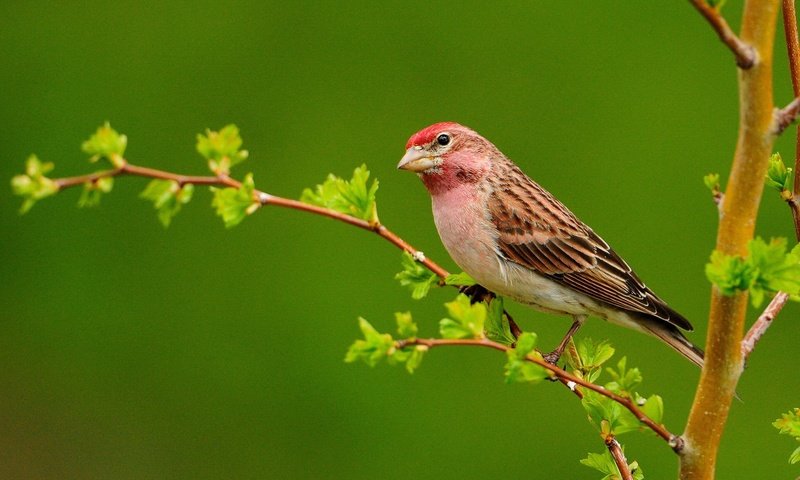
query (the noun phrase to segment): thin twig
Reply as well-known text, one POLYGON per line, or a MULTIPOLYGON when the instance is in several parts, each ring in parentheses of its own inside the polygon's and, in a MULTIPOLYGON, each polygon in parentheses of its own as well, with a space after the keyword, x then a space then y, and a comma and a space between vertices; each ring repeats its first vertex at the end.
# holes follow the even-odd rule
MULTIPOLYGON (((606 397, 621 405, 629 411, 642 423, 667 442, 670 447, 676 452, 680 452, 684 446, 682 438, 671 433, 661 424, 656 422, 648 416, 630 399, 614 393, 600 386, 587 381, 545 361, 544 359, 528 355, 525 360, 543 367, 548 370, 562 383, 575 392, 575 386, 579 385, 606 397)), ((401 349, 408 346, 421 345, 431 348, 443 346, 480 346, 506 352, 510 350, 508 346, 485 338, 477 339, 427 339, 417 338, 396 341, 396 348, 401 349)))
POLYGON ((621 447, 619 443, 613 435, 608 435, 605 439, 605 443, 619 471, 622 480, 633 480, 631 472, 621 447))
POLYGON ((782 292, 778 292, 749 330, 742 341, 742 354, 745 360, 749 357, 758 342, 772 323, 774 319, 783 308, 789 299, 789 294, 782 292))
MULTIPOLYGON (((264 206, 270 205, 302 211, 330 218, 375 233, 400 249, 409 252, 423 265, 439 277, 443 281, 450 273, 430 259, 424 256, 411 245, 382 224, 363 220, 329 209, 286 198, 280 197, 257 190, 254 193, 254 200, 264 206)), ((97 181, 102 178, 129 175, 158 179, 176 181, 180 186, 188 184, 218 186, 237 188, 241 187, 241 182, 224 175, 218 176, 189 176, 130 164, 126 160, 121 160, 122 165, 117 168, 86 175, 53 179, 59 189, 63 189, 97 181)))
POLYGON ((785 129, 795 121, 800 113, 800 97, 796 97, 788 104, 783 108, 774 110, 773 121, 772 134, 776 136, 782 134, 785 129))
POLYGON ((707 20, 718 35, 721 41, 734 53, 737 65, 742 69, 749 69, 755 64, 756 58, 756 50, 750 45, 741 40, 732 30, 717 8, 711 6, 704 0, 690 0, 690 2, 703 16, 707 20))

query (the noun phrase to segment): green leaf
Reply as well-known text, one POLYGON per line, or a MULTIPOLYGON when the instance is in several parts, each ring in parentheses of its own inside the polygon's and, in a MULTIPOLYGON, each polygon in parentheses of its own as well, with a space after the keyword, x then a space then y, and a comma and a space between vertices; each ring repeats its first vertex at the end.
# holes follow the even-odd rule
POLYGON ((596 342, 592 339, 587 337, 573 343, 574 347, 567 350, 566 358, 569 365, 577 374, 591 382, 594 382, 600 374, 602 365, 614 355, 615 351, 613 347, 606 341, 596 342))
POLYGON ((396 319, 398 335, 402 338, 415 338, 418 332, 418 328, 416 324, 413 320, 410 312, 395 312, 395 319, 396 319))
POLYGON ((771 292, 784 291, 792 295, 800 294, 800 257, 794 251, 787 253, 787 242, 785 238, 773 238, 768 245, 761 237, 751 240, 748 244, 749 256, 747 260, 753 272, 753 277, 749 288, 753 306, 758 307, 762 303, 766 293, 771 292))
POLYGON ((613 380, 605 385, 605 388, 613 392, 626 396, 632 397, 635 389, 642 381, 642 376, 638 368, 627 369, 627 357, 622 357, 619 361, 616 369, 608 368, 606 370, 613 380))
POLYGON ((90 162, 95 163, 101 158, 105 158, 115 167, 120 167, 125 164, 123 157, 127 144, 127 137, 119 133, 110 127, 109 121, 104 123, 88 140, 84 141, 81 147, 84 152, 90 155, 90 162))
POLYGON ((508 320, 504 314, 504 302, 503 298, 498 296, 491 301, 487 312, 487 316, 485 324, 485 334, 487 338, 507 346, 513 345, 516 341, 516 339, 511 331, 508 320))
POLYGON ((779 153, 775 153, 770 157, 768 171, 766 177, 766 185, 778 191, 785 200, 791 198, 792 178, 792 169, 786 167, 779 153))
POLYGON ((716 173, 712 173, 704 176, 703 179, 705 185, 711 192, 713 194, 719 191, 720 187, 720 175, 716 173))
POLYGON ((371 222, 378 223, 376 200, 376 194, 378 187, 378 181, 374 179, 368 187, 368 181, 370 173, 363 164, 354 170, 352 178, 348 181, 330 174, 323 183, 318 185, 313 189, 307 188, 303 191, 300 199, 302 202, 327 208, 358 218, 371 222))
POLYGON ((664 410, 663 399, 658 395, 651 395, 640 408, 644 413, 654 421, 659 424, 662 422, 664 410))
POLYGON ((99 205, 103 193, 108 193, 112 190, 114 181, 113 177, 102 177, 93 182, 85 182, 83 190, 78 202, 79 208, 91 207, 99 205))
POLYGON ((432 286, 438 284, 438 276, 432 273, 426 268, 417 262, 408 252, 404 251, 401 258, 401 263, 403 270, 395 275, 395 279, 399 280, 400 284, 409 288, 413 299, 420 299, 426 296, 432 286))
MULTIPOLYGON (((778 419, 773 422, 772 425, 779 430, 779 433, 791 436, 800 442, 800 408, 794 408, 794 409, 784 414, 778 419)), ((790 456, 789 462, 793 464, 800 461, 800 446, 790 456)))
MULTIPOLYGON (((589 453, 587 458, 579 460, 581 464, 594 469, 604 474, 601 480, 621 480, 621 475, 612 456, 607 449, 601 454, 593 453, 589 453)), ((644 480, 644 476, 638 462, 634 461, 627 466, 634 480, 644 480)))
POLYGON ((528 359, 532 356, 541 360, 541 354, 535 351, 537 336, 534 332, 523 332, 517 340, 516 347, 507 351, 507 362, 505 366, 505 379, 507 383, 537 383, 546 378, 551 377, 551 372, 540 365, 532 362, 528 359))
POLYGON ((588 390, 584 390, 584 396, 582 400, 582 404, 588 415, 591 422, 602 432, 617 435, 640 429, 641 425, 638 419, 629 411, 618 403, 598 393, 588 390))
POLYGON ((238 127, 233 124, 229 124, 218 131, 206 130, 206 135, 198 134, 196 148, 201 155, 208 160, 208 164, 211 171, 218 175, 228 175, 230 172, 230 168, 242 162, 247 159, 249 154, 247 150, 239 150, 243 142, 240 136, 238 127))
POLYGON ((412 348, 411 353, 408 357, 405 362, 405 366, 408 373, 413 374, 416 369, 418 368, 422 361, 424 355, 428 348, 422 345, 417 345, 412 348))
POLYGON ((734 295, 736 292, 746 290, 752 282, 753 274, 749 265, 740 257, 727 255, 715 249, 711 255, 709 263, 706 264, 705 271, 708 280, 719 289, 722 294, 728 296, 734 295))
POLYGON ((381 360, 387 357, 394 348, 394 341, 391 335, 379 333, 368 321, 363 318, 359 317, 359 327, 364 337, 364 340, 356 340, 350 347, 345 357, 345 362, 350 363, 360 360, 373 367, 381 360))
POLYGON ((260 207, 260 203, 255 200, 254 195, 255 188, 252 174, 247 174, 244 179, 240 188, 225 188, 221 189, 212 187, 213 196, 212 205, 216 210, 216 212, 224 221, 226 228, 231 228, 239 224, 247 215, 251 214, 260 207))
POLYGON ((140 194, 140 198, 151 201, 158 213, 159 220, 165 228, 169 226, 172 219, 180 210, 182 206, 191 200, 195 187, 191 184, 187 184, 182 187, 176 181, 170 180, 153 179, 147 186, 144 191, 140 194))
POLYGON ((482 303, 471 304, 469 298, 463 294, 459 294, 454 301, 446 303, 445 305, 451 318, 445 318, 440 321, 440 333, 443 338, 455 339, 462 338, 482 338, 484 325, 487 313, 486 305, 482 303))
POLYGON ((50 162, 43 163, 34 155, 30 155, 26 162, 26 170, 25 174, 14 176, 11 181, 12 190, 14 194, 23 197, 24 200, 19 212, 23 214, 30 210, 37 201, 57 193, 59 189, 58 185, 52 180, 44 175, 48 173, 54 168, 54 164, 50 162))
POLYGON ((460 273, 448 275, 445 280, 445 284, 451 286, 472 286, 478 283, 468 274, 464 272, 460 272, 460 273))

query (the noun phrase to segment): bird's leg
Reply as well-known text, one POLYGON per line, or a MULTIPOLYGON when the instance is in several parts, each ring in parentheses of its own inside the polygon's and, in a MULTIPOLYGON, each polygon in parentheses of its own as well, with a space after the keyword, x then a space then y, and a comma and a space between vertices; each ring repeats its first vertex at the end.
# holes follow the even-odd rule
POLYGON ((543 355, 544 360, 551 364, 555 365, 560 358, 569 341, 582 325, 586 319, 586 315, 573 315, 573 322, 570 328, 555 350, 547 354, 543 355))

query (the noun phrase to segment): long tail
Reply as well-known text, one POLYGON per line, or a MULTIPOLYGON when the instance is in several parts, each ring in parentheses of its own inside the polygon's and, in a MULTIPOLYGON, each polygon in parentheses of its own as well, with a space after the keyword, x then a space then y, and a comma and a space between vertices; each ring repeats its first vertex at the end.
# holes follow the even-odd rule
POLYGON ((702 368, 704 361, 704 352, 685 337, 677 327, 660 320, 647 319, 651 321, 643 322, 643 326, 647 332, 663 341, 672 348, 692 362, 702 368))

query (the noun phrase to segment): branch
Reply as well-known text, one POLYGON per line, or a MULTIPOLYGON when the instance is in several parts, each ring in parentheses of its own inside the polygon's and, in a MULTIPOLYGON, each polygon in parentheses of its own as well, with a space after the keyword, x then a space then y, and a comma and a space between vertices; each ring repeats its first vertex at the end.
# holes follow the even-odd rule
MULTIPOLYGON (((670 447, 676 452, 680 452, 683 447, 683 440, 670 432, 662 425, 656 422, 648 416, 630 399, 614 393, 601 386, 589 382, 537 357, 527 356, 525 360, 538 365, 548 370, 563 384, 581 398, 582 394, 574 386, 579 385, 606 397, 621 405, 629 411, 642 423, 667 442, 670 447)), ((408 346, 421 345, 430 348, 445 346, 476 346, 488 348, 504 352, 508 352, 511 348, 501 343, 483 338, 479 339, 426 339, 417 338, 396 341, 395 348, 400 349, 408 346)))
POLYGON ((621 480, 633 480, 633 477, 631 473, 626 459, 619 443, 613 435, 608 435, 605 439, 605 443, 621 475, 621 480))
MULTIPOLYGON (((442 281, 448 276, 449 272, 425 256, 411 245, 379 222, 370 222, 357 218, 326 208, 308 204, 296 200, 280 197, 257 190, 254 193, 254 200, 263 206, 274 206, 298 210, 330 218, 375 233, 400 249, 409 252, 423 265, 439 277, 442 281)), ((93 183, 103 178, 127 175, 174 181, 181 186, 188 184, 237 188, 242 187, 240 182, 226 175, 214 176, 188 176, 165 171, 133 165, 121 158, 121 166, 113 169, 80 176, 52 179, 60 190, 88 183, 93 183)))
POLYGON ((776 316, 783 308, 789 300, 789 294, 782 292, 778 292, 762 313, 751 327, 742 342, 741 348, 743 357, 747 359, 776 316))
POLYGON ((750 69, 755 63, 757 58, 757 54, 753 46, 741 40, 732 30, 717 8, 711 6, 704 0, 689 0, 692 4, 710 24, 716 32, 721 40, 735 55, 737 66, 742 69, 750 69))
POLYGON ((776 136, 782 134, 785 129, 795 121, 800 113, 800 97, 797 97, 784 107, 783 109, 775 109, 773 125, 771 133, 776 136))
MULTIPOLYGON (((722 207, 716 245, 716 249, 724 254, 743 256, 747 255, 747 243, 753 238, 754 228, 774 140, 772 72, 772 59, 778 4, 778 0, 745 0, 740 40, 755 49, 758 60, 748 69, 738 71, 740 111, 737 145, 722 207)), ((714 478, 716 459, 738 380, 743 370, 742 340, 744 335, 748 296, 745 292, 730 296, 723 295, 718 288, 712 287, 705 361, 684 434, 687 446, 681 454, 680 479, 709 480, 714 478)), ((708 6, 704 2, 692 1, 696 5, 708 6)))

